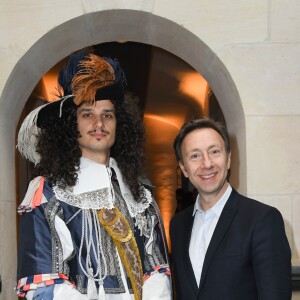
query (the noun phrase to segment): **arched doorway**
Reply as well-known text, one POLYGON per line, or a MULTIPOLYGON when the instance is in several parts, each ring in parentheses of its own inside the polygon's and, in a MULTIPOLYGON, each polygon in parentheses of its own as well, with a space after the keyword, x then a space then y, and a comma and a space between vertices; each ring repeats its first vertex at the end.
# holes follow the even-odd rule
MULTIPOLYGON (((232 167, 234 176, 235 186, 241 193, 246 193, 246 156, 245 133, 245 118, 240 98, 234 83, 224 65, 218 58, 198 37, 174 22, 146 12, 131 10, 108 10, 82 15, 57 27, 50 31, 39 40, 26 52, 15 66, 6 83, 0 99, 1 106, 0 111, 0 134, 1 140, 0 153, 2 160, 0 172, 2 197, 11 205, 15 205, 16 194, 15 171, 15 133, 20 114, 29 96, 43 74, 59 61, 73 52, 84 47, 107 42, 122 40, 134 41, 155 46, 174 54, 186 62, 205 77, 219 102, 232 138, 234 163, 232 167)), ((16 240, 12 238, 16 233, 14 218, 7 218, 5 226, 10 228, 10 237, 5 245, 0 245, 0 251, 5 259, 1 264, 4 268, 11 286, 14 286, 14 271, 16 251, 16 240)), ((11 298, 8 294, 7 299, 11 298)))

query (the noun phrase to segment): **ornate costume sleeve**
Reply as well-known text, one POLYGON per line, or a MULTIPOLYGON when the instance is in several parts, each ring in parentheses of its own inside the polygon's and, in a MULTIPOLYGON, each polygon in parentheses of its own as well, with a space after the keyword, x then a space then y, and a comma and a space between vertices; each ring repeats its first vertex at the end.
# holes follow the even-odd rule
POLYGON ((149 236, 146 240, 145 249, 145 267, 147 271, 144 276, 143 295, 143 300, 168 299, 172 299, 172 291, 171 286, 170 271, 168 259, 168 254, 164 230, 163 225, 157 205, 153 202, 152 206, 149 207, 148 212, 148 226, 151 228, 149 236))
POLYGON ((24 297, 27 291, 34 290, 47 286, 55 284, 60 284, 64 283, 72 286, 67 273, 60 262, 65 260, 72 252, 73 248, 68 231, 64 223, 56 213, 50 217, 45 210, 50 204, 47 200, 50 191, 44 186, 44 182, 39 179, 39 182, 31 183, 25 204, 24 200, 18 210, 21 214, 19 228, 18 253, 18 270, 17 275, 18 281, 17 290, 18 296, 24 297), (60 249, 60 257, 55 257, 54 252, 54 248, 60 249), (43 193, 38 191, 42 184, 43 193), (51 227, 49 224, 50 219, 53 221, 51 227), (32 194, 31 200, 28 198, 32 194), (53 238, 55 235, 56 239, 53 238))

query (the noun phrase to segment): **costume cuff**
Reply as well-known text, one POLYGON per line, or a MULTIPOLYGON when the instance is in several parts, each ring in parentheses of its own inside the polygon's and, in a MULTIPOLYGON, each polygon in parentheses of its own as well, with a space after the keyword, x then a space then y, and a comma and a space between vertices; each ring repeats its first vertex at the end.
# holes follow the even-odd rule
POLYGON ((155 274, 158 273, 166 273, 164 274, 169 275, 171 274, 170 269, 168 264, 162 264, 164 265, 160 265, 156 266, 150 271, 144 274, 144 278, 143 276, 144 281, 145 281, 155 274))
POLYGON ((23 278, 18 281, 17 290, 17 295, 20 297, 25 297, 27 291, 31 290, 35 290, 39 288, 55 284, 59 284, 66 283, 75 287, 74 283, 70 281, 68 277, 63 274, 59 273, 56 273, 52 274, 43 274, 35 275, 23 278))

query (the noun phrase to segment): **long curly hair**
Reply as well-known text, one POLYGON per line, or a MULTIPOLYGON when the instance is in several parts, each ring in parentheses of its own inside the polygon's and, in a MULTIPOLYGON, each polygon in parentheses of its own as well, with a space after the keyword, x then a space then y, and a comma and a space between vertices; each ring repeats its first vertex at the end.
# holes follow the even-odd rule
MULTIPOLYGON (((42 131, 38 138, 37 151, 41 155, 41 160, 35 167, 33 176, 46 176, 51 184, 63 187, 75 185, 77 180, 77 172, 79 169, 82 153, 78 143, 79 132, 77 128, 77 106, 71 101, 72 103, 65 106, 61 117, 50 116, 47 120, 48 123, 42 131)), ((145 163, 144 150, 145 132, 142 118, 142 114, 138 106, 137 98, 126 92, 123 100, 119 101, 112 101, 115 107, 117 120, 116 135, 116 140, 110 152, 111 157, 115 159, 122 173, 124 182, 128 185, 136 201, 139 202, 143 196, 142 190, 138 180, 144 173, 144 161, 145 163)))
POLYGON ((130 187, 131 191, 135 198, 142 197, 143 195, 138 179, 144 175, 145 158, 144 152, 145 132, 141 111, 138 105, 138 99, 129 93, 126 93, 122 102, 116 104, 116 101, 111 101, 115 104, 117 123, 115 143, 111 149, 110 154, 117 162, 120 169, 124 177, 125 182, 130 187))

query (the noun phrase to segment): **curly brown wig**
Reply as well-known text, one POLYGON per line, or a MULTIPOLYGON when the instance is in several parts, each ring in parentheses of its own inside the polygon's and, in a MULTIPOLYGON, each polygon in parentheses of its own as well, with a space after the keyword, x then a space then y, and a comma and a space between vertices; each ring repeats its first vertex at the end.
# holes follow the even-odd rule
POLYGON ((125 182, 130 187, 131 191, 135 198, 143 196, 139 185, 138 178, 143 176, 144 172, 145 158, 144 153, 145 131, 141 112, 138 105, 138 100, 128 93, 126 93, 124 99, 120 104, 113 101, 116 111, 117 124, 116 133, 116 140, 109 154, 116 160, 121 171, 124 177, 125 182))
MULTIPOLYGON (((34 172, 34 177, 39 175, 47 177, 50 183, 54 185, 60 185, 61 187, 72 186, 76 185, 77 176, 77 172, 79 168, 81 155, 82 155, 78 142, 79 133, 77 127, 77 105, 70 103, 64 106, 62 116, 58 118, 54 116, 49 116, 47 120, 47 126, 42 130, 38 138, 37 151, 41 156, 41 160, 36 166, 34 172)), ((117 162, 123 176, 124 181, 129 187, 136 201, 140 201, 143 194, 139 183, 138 178, 143 175, 144 167, 144 148, 145 132, 141 113, 138 106, 137 99, 130 94, 126 94, 123 100, 117 101, 112 101, 115 107, 117 120, 116 135, 116 140, 110 152, 110 154, 117 162)))

